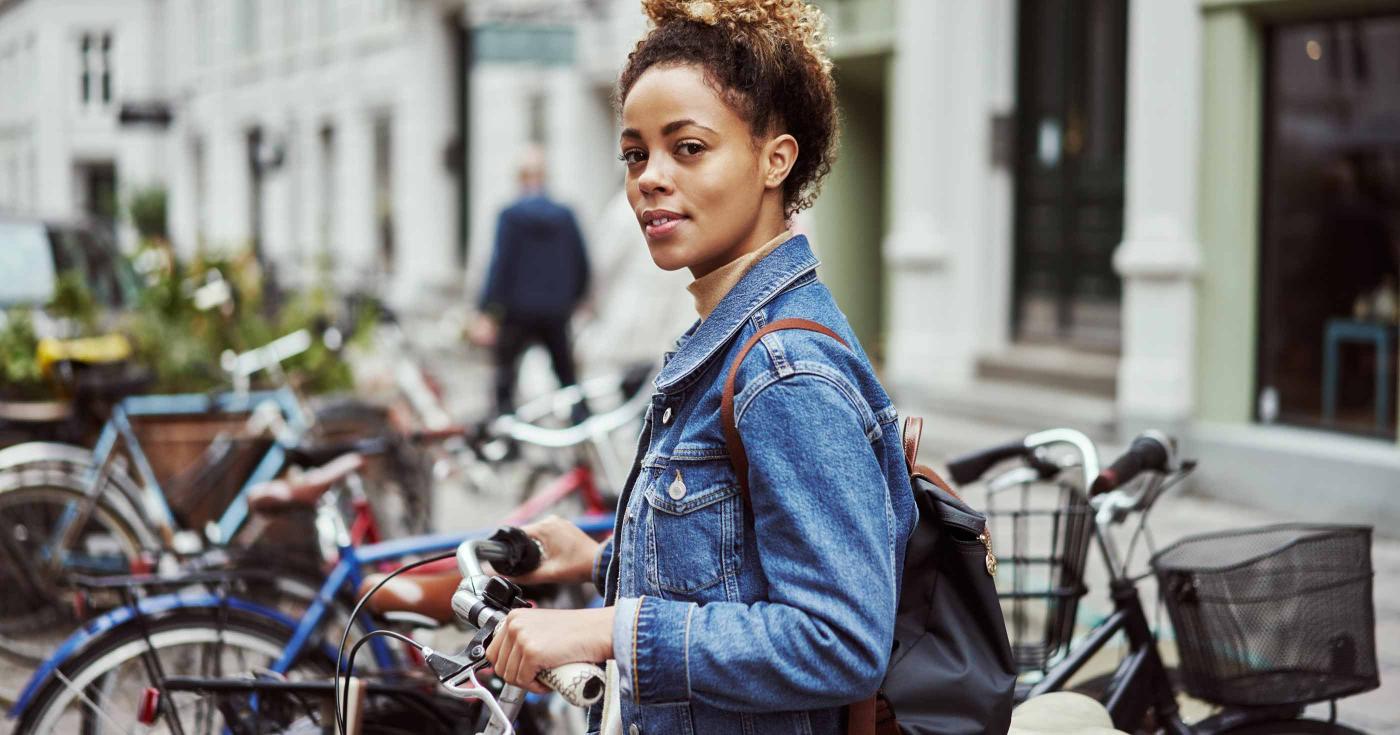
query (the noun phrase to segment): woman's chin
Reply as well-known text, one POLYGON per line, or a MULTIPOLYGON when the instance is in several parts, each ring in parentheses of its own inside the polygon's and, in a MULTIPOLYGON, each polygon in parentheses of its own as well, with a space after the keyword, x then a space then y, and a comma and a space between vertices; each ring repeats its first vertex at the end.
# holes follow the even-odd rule
POLYGON ((687 267, 691 265, 690 259, 686 258, 684 252, 673 243, 649 244, 649 252, 656 266, 665 271, 676 271, 687 267))

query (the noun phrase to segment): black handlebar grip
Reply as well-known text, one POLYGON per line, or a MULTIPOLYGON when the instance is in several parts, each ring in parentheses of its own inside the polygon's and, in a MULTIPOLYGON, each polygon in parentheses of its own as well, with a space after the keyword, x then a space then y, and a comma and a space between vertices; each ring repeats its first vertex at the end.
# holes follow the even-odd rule
POLYGON ((511 577, 526 575, 538 569, 542 561, 541 548, 535 540, 518 527, 508 526, 499 529, 488 539, 502 545, 504 558, 491 560, 492 566, 498 573, 511 577))
POLYGON ((993 466, 1004 460, 1020 456, 1025 456, 1028 452, 1024 439, 1018 439, 1011 442, 974 452, 951 460, 947 466, 950 478, 959 485, 969 484, 977 481, 993 466))
POLYGON ((1129 482, 1144 470, 1159 471, 1165 470, 1170 457, 1170 450, 1157 435, 1144 434, 1135 438, 1129 449, 1094 479, 1090 487, 1090 495, 1095 496, 1115 489, 1129 482))

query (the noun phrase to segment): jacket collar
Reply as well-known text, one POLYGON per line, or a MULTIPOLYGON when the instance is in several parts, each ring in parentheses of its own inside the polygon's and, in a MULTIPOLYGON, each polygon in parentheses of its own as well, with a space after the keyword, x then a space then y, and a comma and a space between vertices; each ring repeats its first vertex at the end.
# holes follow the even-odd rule
POLYGON ((804 276, 814 271, 819 263, 812 252, 805 236, 797 235, 788 240, 752 267, 719 303, 709 317, 690 330, 677 346, 677 350, 665 364, 655 380, 656 390, 664 392, 676 387, 692 376, 733 339, 745 322, 776 296, 804 276))

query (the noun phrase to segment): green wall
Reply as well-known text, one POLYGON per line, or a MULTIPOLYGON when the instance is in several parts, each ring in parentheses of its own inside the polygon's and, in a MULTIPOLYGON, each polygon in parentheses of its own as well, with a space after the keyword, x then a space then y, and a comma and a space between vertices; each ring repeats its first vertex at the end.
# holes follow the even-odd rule
POLYGON ((1257 329, 1261 107, 1263 82, 1262 53, 1259 33, 1244 9, 1234 6, 1205 11, 1203 45, 1205 77, 1203 87, 1201 166, 1199 215, 1203 264, 1198 300, 1197 403, 1199 417, 1208 421, 1245 422, 1252 420, 1255 389, 1257 329))
POLYGON ((823 185, 818 207, 813 212, 819 242, 814 243, 823 264, 821 274, 866 350, 877 360, 882 353, 884 270, 881 248, 887 228, 886 173, 886 82, 887 54, 838 59, 836 70, 842 119, 838 158, 823 185))

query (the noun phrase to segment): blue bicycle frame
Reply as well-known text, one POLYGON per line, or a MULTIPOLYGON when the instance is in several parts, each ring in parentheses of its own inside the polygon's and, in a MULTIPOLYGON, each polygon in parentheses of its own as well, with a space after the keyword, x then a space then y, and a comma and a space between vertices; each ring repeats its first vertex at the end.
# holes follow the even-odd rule
MULTIPOLYGON (((343 538, 338 545, 340 556, 308 608, 298 621, 291 621, 280 612, 238 598, 205 594, 175 593, 147 598, 134 605, 114 609, 89 622, 67 639, 35 672, 7 715, 12 719, 21 717, 33 698, 62 665, 75 656, 97 637, 121 625, 137 623, 141 616, 182 608, 208 608, 222 605, 267 617, 277 624, 293 628, 293 633, 276 662, 268 668, 283 674, 306 652, 327 620, 339 591, 346 588, 357 590, 364 580, 364 568, 413 556, 429 555, 454 550, 465 540, 486 538, 494 529, 438 534, 398 539, 356 548, 343 538)), ((614 519, 608 515, 591 515, 576 519, 577 526, 592 536, 612 532, 614 519)), ((387 668, 396 663, 393 652, 383 637, 376 637, 368 643, 378 667, 387 668)), ((327 650, 326 655, 333 656, 335 651, 327 650)))
MULTIPOLYGON (((180 530, 180 524, 169 504, 132 424, 132 418, 161 417, 184 415, 246 413, 265 403, 275 404, 291 432, 292 437, 278 437, 260 460, 232 502, 212 528, 204 529, 204 538, 220 546, 235 536, 248 518, 247 493, 255 485, 275 478, 285 465, 288 443, 305 433, 311 424, 293 390, 284 387, 276 390, 243 393, 154 395, 128 397, 115 406, 93 449, 93 460, 86 478, 90 500, 102 492, 104 474, 119 445, 123 445, 133 462, 144 487, 144 498, 131 498, 142 510, 146 521, 173 531, 180 530)), ((69 504, 55 525, 50 539, 62 539, 84 511, 78 502, 69 504)))

